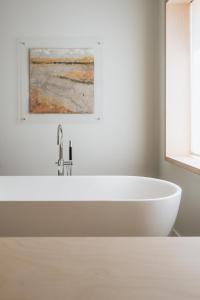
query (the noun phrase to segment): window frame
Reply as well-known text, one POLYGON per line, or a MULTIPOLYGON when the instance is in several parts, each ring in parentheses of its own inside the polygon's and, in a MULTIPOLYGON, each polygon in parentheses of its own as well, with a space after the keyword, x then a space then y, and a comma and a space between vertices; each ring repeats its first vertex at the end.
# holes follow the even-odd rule
MULTIPOLYGON (((166 0, 165 3, 165 109, 165 135, 164 140, 165 156, 165 160, 180 167, 184 168, 189 171, 200 175, 200 156, 192 153, 191 150, 191 81, 191 32, 190 27, 191 29, 191 23, 190 6, 193 1, 187 0, 182 0, 178 3, 173 0, 166 0), (189 34, 188 38, 189 44, 188 42, 189 51, 188 62, 189 70, 188 93, 188 99, 186 105, 187 106, 189 105, 190 109, 184 113, 188 115, 187 116, 188 127, 187 128, 188 132, 187 136, 182 139, 188 140, 181 146, 183 147, 182 151, 177 151, 176 149, 173 153, 173 146, 170 150, 170 143, 169 124, 168 126, 169 120, 169 116, 167 115, 168 111, 168 91, 169 85, 167 81, 169 76, 168 71, 168 59, 167 55, 169 55, 167 48, 167 35, 169 28, 166 26, 169 26, 167 17, 167 5, 171 4, 189 5, 189 12, 188 30, 189 34), (186 146, 187 143, 187 148, 186 146)), ((172 143, 176 144, 173 140, 172 143)), ((172 108, 172 103, 171 106, 172 108)))

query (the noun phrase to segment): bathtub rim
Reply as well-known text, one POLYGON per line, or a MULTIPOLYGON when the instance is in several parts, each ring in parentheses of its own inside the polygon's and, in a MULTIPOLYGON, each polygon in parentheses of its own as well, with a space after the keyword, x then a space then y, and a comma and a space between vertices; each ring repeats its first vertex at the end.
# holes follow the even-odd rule
POLYGON ((45 177, 58 178, 74 178, 72 177, 78 178, 85 177, 83 178, 100 177, 107 177, 112 178, 116 177, 131 178, 137 178, 149 181, 156 181, 157 183, 162 182, 160 183, 166 184, 174 188, 175 190, 174 192, 167 196, 148 198, 131 198, 133 199, 128 198, 124 199, 120 198, 102 199, 85 199, 61 200, 57 200, 41 199, 43 200, 35 199, 24 200, 14 199, 0 200, 0 203, 13 202, 66 202, 125 202, 138 202, 138 203, 154 201, 160 201, 167 200, 175 198, 175 201, 177 196, 179 196, 181 201, 182 189, 179 185, 164 179, 160 179, 158 178, 141 176, 129 175, 74 175, 71 177, 62 177, 47 175, 43 176, 33 175, 29 176, 19 175, 20 176, 0 176, 0 180, 2 177, 6 178, 7 177, 13 178, 18 177, 37 177, 37 178, 41 177, 41 178, 45 177))

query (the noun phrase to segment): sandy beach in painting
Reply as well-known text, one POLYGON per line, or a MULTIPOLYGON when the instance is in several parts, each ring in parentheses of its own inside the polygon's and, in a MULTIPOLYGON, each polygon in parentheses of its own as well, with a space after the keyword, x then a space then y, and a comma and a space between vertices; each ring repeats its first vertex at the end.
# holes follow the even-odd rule
POLYGON ((30 113, 55 113, 78 114, 89 114, 94 112, 94 57, 92 49, 38 49, 32 48, 29 51, 30 81, 29 79, 30 90, 29 107, 30 113))

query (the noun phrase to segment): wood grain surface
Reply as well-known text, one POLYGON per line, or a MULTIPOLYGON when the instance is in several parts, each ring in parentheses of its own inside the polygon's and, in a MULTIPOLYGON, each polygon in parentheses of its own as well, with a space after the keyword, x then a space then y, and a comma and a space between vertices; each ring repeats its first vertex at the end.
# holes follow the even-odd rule
POLYGON ((0 238, 0 300, 7 300, 87 300, 124 300, 134 299, 185 300, 200 299, 200 238, 129 238, 125 237, 119 238, 71 238, 0 238))

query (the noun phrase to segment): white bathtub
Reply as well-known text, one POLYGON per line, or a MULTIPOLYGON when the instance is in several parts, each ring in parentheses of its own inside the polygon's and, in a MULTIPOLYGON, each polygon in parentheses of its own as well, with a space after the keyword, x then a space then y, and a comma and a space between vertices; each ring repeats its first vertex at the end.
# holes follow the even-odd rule
POLYGON ((181 196, 181 188, 174 184, 163 180, 142 177, 126 176, 77 176, 67 177, 41 176, 19 177, 2 176, 0 179, 0 236, 167 236, 173 227, 178 212, 181 196))

